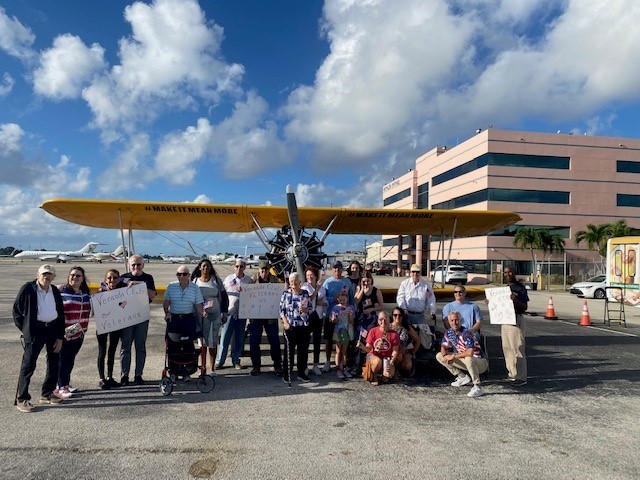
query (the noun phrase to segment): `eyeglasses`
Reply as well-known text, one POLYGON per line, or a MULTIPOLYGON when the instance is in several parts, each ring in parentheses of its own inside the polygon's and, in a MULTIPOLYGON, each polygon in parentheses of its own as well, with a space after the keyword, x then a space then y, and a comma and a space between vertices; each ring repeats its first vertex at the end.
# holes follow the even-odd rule
POLYGON ((236 268, 244 269, 246 267, 243 265, 235 265, 235 269, 236 268))
POLYGON ((189 272, 177 272, 176 275, 179 276, 188 276, 189 274, 189 272))
POLYGON ((463 294, 466 292, 462 291, 455 291, 452 293, 457 294, 463 294))
POLYGON ((80 278, 84 276, 81 274, 69 274, 69 277, 74 278, 80 278))
POLYGON ((411 271, 411 274, 418 274, 419 276, 420 272, 416 271, 411 271))
POLYGON ((402 317, 402 316, 401 314, 397 314, 395 313, 391 315, 395 318, 402 317))
POLYGON ((134 267, 140 267, 144 264, 140 263, 132 263, 131 266, 134 267))

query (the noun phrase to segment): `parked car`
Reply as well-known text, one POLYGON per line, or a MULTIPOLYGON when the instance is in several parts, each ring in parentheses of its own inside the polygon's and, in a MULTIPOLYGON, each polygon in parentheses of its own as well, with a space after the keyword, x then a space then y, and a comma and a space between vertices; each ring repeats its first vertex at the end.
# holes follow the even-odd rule
MULTIPOLYGON (((456 284, 459 283, 463 285, 467 283, 467 279, 468 275, 466 270, 464 266, 460 265, 449 265, 445 277, 444 283, 452 283, 456 284)), ((431 275, 431 280, 435 283, 442 283, 443 275, 447 267, 442 265, 435 268, 431 275)))
POLYGON ((578 296, 587 298, 604 299, 605 297, 606 275, 597 275, 583 282, 578 282, 572 285, 571 284, 570 293, 578 296))

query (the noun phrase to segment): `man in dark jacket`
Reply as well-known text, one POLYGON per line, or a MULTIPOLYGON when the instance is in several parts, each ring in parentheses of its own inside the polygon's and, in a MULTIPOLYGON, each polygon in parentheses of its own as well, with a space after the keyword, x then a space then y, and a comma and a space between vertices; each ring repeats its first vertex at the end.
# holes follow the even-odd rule
POLYGON ((35 370, 37 359, 42 349, 46 346, 47 356, 47 369, 40 399, 41 404, 58 404, 63 401, 54 395, 58 374, 59 353, 62 347, 65 329, 64 312, 62 298, 59 291, 52 283, 55 278, 55 270, 52 265, 44 264, 38 270, 36 280, 27 283, 22 286, 14 302, 13 311, 14 323, 22 333, 24 340, 24 350, 20 372, 17 396, 17 407, 19 411, 27 413, 31 412, 36 408, 30 403, 31 397, 28 391, 31 378, 35 370))
MULTIPOLYGON (((274 366, 274 371, 278 376, 282 376, 282 353, 279 335, 279 327, 277 319, 250 319, 248 328, 250 339, 250 355, 253 367, 250 373, 253 376, 259 375, 261 368, 261 353, 260 346, 263 330, 266 331, 268 340, 270 345, 270 353, 274 366)), ((258 267, 258 273, 252 278, 252 283, 281 283, 279 279, 270 272, 270 265, 268 260, 260 260, 258 267)))

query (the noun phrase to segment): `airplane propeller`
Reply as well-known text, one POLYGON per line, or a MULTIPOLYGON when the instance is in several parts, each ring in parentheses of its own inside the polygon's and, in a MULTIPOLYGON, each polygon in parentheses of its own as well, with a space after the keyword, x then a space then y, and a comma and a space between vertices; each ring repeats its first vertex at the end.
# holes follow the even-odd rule
POLYGON ((305 233, 304 229, 299 228, 297 203, 292 185, 288 185, 286 190, 288 214, 290 225, 284 225, 269 242, 271 250, 266 256, 278 274, 281 275, 295 270, 303 275, 306 266, 313 266, 319 270, 322 266, 322 261, 326 256, 321 249, 325 242, 318 239, 315 232, 310 235, 305 233))

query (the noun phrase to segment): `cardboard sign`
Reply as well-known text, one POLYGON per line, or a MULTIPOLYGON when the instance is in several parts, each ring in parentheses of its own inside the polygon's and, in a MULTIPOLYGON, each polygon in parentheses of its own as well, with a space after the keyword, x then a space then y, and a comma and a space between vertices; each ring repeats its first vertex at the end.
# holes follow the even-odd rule
POLYGON ((485 289, 485 295, 489 302, 488 304, 490 320, 490 324, 496 324, 500 325, 504 324, 511 325, 516 325, 516 315, 513 301, 511 298, 511 290, 509 286, 503 287, 489 288, 485 289))
POLYGON ((141 323, 150 319, 150 310, 146 283, 142 282, 134 285, 104 292, 99 292, 91 296, 91 303, 96 323, 96 333, 101 334, 122 329, 134 325, 141 323))
POLYGON ((285 289, 285 284, 281 283, 265 283, 259 284, 251 284, 243 285, 240 293, 239 302, 239 318, 244 319, 275 319, 280 317, 279 307, 282 294, 285 289))

